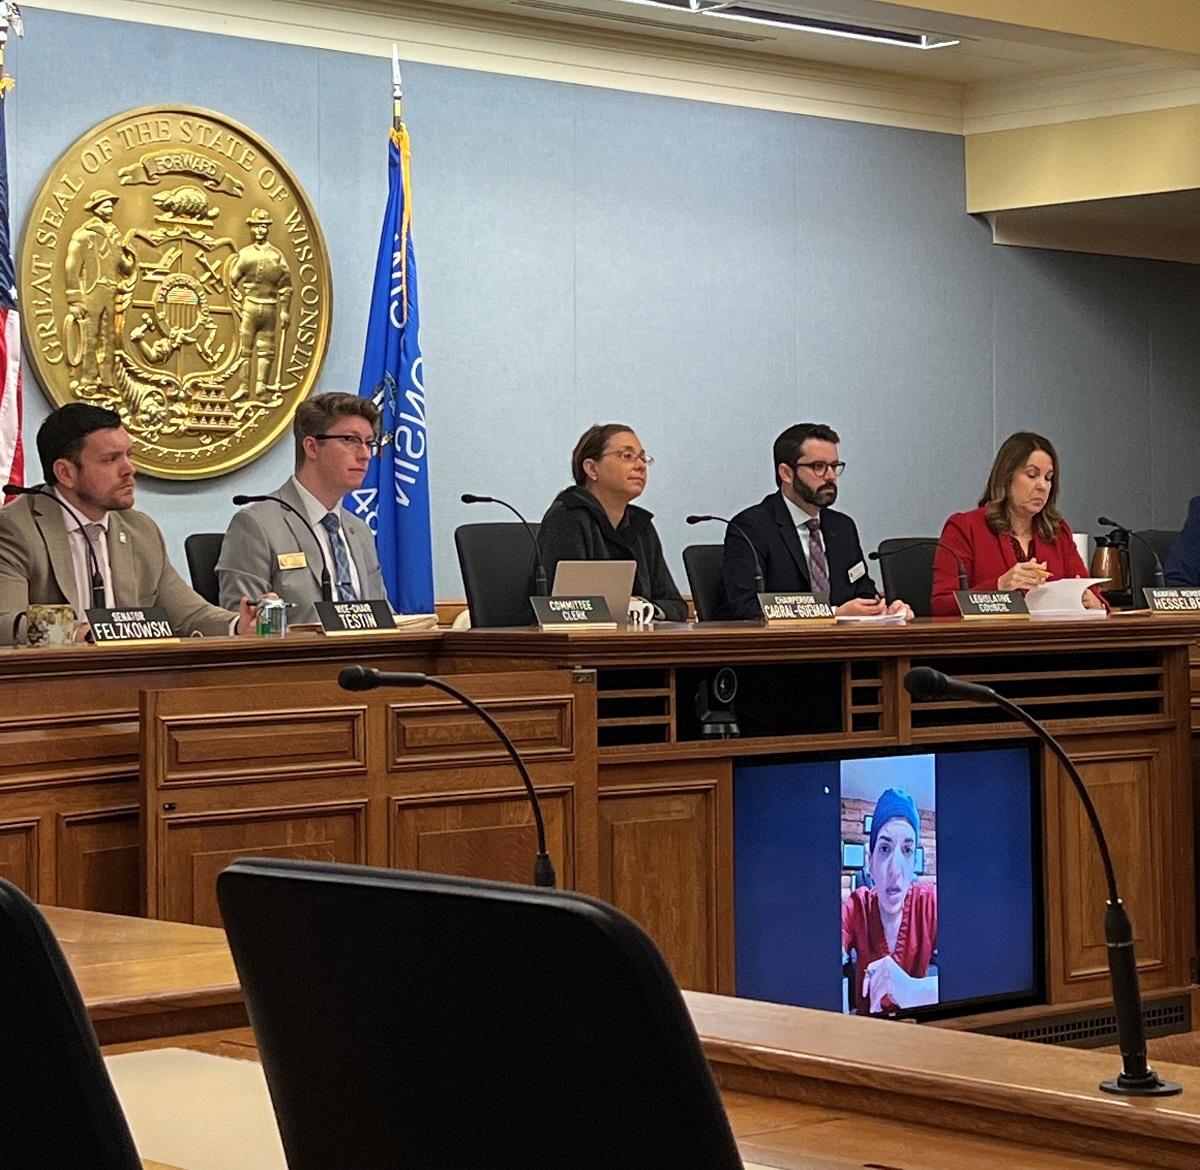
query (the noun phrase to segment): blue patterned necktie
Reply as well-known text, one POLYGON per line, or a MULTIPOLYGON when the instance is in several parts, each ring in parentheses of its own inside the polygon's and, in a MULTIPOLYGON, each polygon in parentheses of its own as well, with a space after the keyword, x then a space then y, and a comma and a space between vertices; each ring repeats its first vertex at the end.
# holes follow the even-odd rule
POLYGON ((333 554, 338 600, 343 601, 355 601, 360 600, 352 582, 349 553, 340 526, 338 518, 334 513, 327 513, 321 519, 320 523, 327 532, 333 554))
POLYGON ((810 534, 809 545, 809 563, 812 589, 816 593, 828 593, 830 588, 829 571, 818 518, 812 518, 805 522, 810 534))

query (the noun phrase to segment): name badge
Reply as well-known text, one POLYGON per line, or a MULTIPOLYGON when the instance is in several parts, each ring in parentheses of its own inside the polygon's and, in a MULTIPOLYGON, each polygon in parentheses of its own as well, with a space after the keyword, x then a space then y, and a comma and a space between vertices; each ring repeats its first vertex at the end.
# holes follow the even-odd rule
POLYGON ((308 564, 306 555, 303 551, 277 554, 277 565, 280 570, 299 569, 306 568, 308 564))
POLYGON ((761 593, 757 596, 767 626, 833 624, 835 617, 834 609, 829 603, 827 595, 810 593, 761 593))
POLYGON ((1024 596, 1019 590, 1007 591, 966 590, 968 591, 956 591, 954 595, 963 619, 1018 618, 1029 618, 1029 612, 1024 596))
POLYGON ((853 583, 866 574, 865 564, 861 560, 848 570, 848 579, 850 583, 853 583))
POLYGON ((1153 612, 1200 612, 1200 588, 1145 587, 1143 591, 1149 608, 1153 612))
POLYGON ((606 601, 602 596, 560 597, 547 597, 537 596, 529 598, 540 628, 544 631, 555 631, 573 629, 593 629, 615 630, 617 625, 610 612, 606 601))

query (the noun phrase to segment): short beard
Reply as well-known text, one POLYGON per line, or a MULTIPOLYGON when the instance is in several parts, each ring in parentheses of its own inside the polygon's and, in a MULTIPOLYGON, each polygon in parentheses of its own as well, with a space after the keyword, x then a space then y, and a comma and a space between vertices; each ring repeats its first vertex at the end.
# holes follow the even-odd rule
POLYGON ((815 507, 824 508, 829 506, 837 500, 837 483, 826 484, 815 490, 811 489, 797 477, 794 477, 792 483, 793 489, 798 497, 803 501, 815 507), (821 493, 828 493, 827 498, 822 498, 821 493))

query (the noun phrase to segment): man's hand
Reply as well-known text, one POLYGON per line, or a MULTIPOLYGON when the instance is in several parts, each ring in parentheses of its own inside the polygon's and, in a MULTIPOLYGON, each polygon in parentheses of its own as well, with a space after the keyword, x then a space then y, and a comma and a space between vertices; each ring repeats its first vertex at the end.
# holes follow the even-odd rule
POLYGON ((255 636, 257 632, 257 616, 259 604, 263 600, 278 599, 278 594, 271 592, 264 594, 256 603, 243 596, 239 604, 239 615, 235 631, 238 636, 255 636))
POLYGON ((849 616, 875 616, 883 614, 887 608, 884 601, 881 597, 869 598, 856 597, 836 608, 835 614, 849 616))

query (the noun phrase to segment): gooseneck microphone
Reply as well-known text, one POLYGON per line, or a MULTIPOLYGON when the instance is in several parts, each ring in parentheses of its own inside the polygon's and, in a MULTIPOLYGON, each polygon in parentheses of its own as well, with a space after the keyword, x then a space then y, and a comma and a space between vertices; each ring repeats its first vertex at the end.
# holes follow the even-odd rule
POLYGON ((766 592, 763 573, 758 551, 748 535, 740 526, 733 521, 720 516, 709 514, 702 515, 690 515, 686 517, 686 524, 693 525, 703 522, 714 521, 723 523, 742 537, 750 547, 755 563, 755 576, 758 594, 766 592))
POLYGON ((908 551, 915 548, 932 546, 936 549, 942 549, 953 557, 957 565, 959 586, 960 591, 968 591, 970 587, 964 563, 957 553, 942 541, 934 538, 919 538, 899 546, 886 550, 876 549, 868 554, 868 559, 879 561, 891 556, 908 551))
POLYGON ((524 761, 509 736, 487 710, 460 690, 437 677, 417 672, 401 672, 381 671, 356 664, 342 669, 338 676, 339 686, 349 691, 364 691, 384 687, 410 687, 431 686, 452 696, 480 717, 492 730, 507 750, 523 781, 535 821, 538 845, 534 869, 534 886, 553 888, 556 884, 556 873, 546 847, 545 828, 539 799, 524 761))
POLYGON ((28 487, 11 483, 4 486, 4 495, 36 495, 53 501, 71 515, 79 525, 81 535, 87 548, 92 568, 91 582, 92 608, 106 609, 106 599, 104 582, 93 543, 86 533, 87 520, 57 495, 38 486, 28 487))
POLYGON ((308 518, 286 500, 274 495, 251 495, 239 494, 232 497, 232 503, 239 507, 252 503, 271 501, 276 503, 296 516, 310 533, 321 554, 322 564, 320 579, 323 602, 333 601, 333 593, 329 560, 329 555, 308 518))
POLYGON ((1100 525, 1116 529, 1135 539, 1149 551, 1153 559, 1154 569, 1154 587, 1164 587, 1164 572, 1162 563, 1153 545, 1137 532, 1106 517, 1102 516, 1096 521, 1100 525))
POLYGON ((497 504, 506 508, 513 513, 525 527, 533 547, 535 562, 535 596, 548 596, 547 574, 542 558, 538 539, 531 525, 516 507, 500 498, 469 493, 463 493, 460 498, 464 504, 484 503, 497 504))
POLYGON ((903 684, 914 700, 954 699, 996 705, 1025 724, 1056 756, 1070 778, 1083 805, 1102 860, 1108 891, 1105 933, 1122 1069, 1117 1077, 1102 1082, 1100 1088, 1106 1092, 1130 1096, 1164 1096, 1181 1093, 1182 1085, 1161 1079, 1147 1064, 1147 1045, 1131 923, 1119 893, 1107 841, 1091 797, 1073 762, 1055 738, 1028 712, 989 687, 956 679, 929 667, 919 666, 908 671, 903 684))

